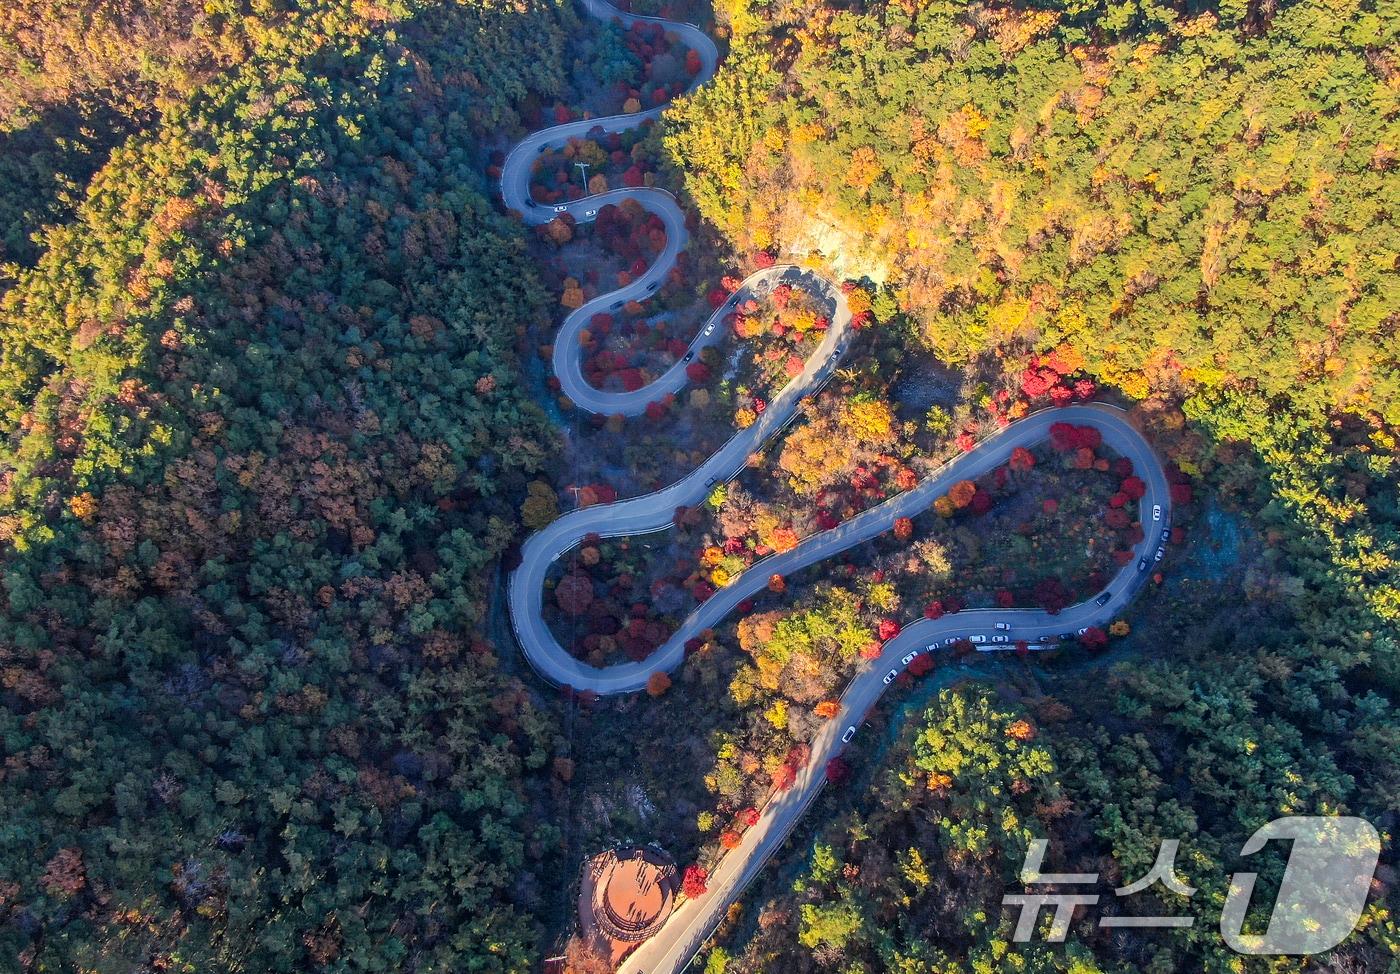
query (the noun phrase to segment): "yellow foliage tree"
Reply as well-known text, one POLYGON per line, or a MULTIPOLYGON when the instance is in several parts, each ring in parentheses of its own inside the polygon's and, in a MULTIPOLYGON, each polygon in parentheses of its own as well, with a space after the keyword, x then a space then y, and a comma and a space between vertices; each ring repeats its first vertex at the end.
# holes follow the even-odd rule
POLYGON ((82 492, 70 498, 69 505, 70 510, 75 517, 85 521, 90 519, 97 513, 98 507, 94 496, 88 492, 82 492))
POLYGON ((521 506, 521 514, 524 525, 531 530, 540 530, 558 517, 559 512, 557 494, 550 485, 541 480, 531 481, 527 488, 527 495, 521 506))
POLYGON ((850 185, 864 192, 883 174, 884 170, 874 149, 868 146, 861 146, 852 154, 845 181, 850 185))
POLYGON ((893 440, 895 417, 890 404, 883 399, 865 398, 850 402, 840 416, 840 425, 862 447, 873 448, 887 444, 893 440))
POLYGON ((576 309, 584 304, 585 298, 583 292, 576 279, 570 277, 565 279, 563 293, 560 299, 560 304, 571 309, 576 309))
POLYGON ((572 220, 567 220, 562 217, 556 217, 543 227, 545 235, 556 246, 561 246, 572 241, 574 234, 572 220))

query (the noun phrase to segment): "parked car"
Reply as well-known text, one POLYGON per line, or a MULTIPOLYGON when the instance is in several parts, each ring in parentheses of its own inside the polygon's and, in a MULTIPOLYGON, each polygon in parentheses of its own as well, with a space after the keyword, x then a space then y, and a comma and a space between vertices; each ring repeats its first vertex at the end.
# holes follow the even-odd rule
POLYGON ((991 643, 1009 643, 1009 636, 1002 634, 994 634, 991 638, 991 643))
POLYGON ((975 644, 981 644, 986 642, 986 636, 981 634, 968 636, 969 641, 975 644))
POLYGON ((707 480, 705 486, 709 488, 713 487, 718 481, 718 477, 712 477, 707 480))
POLYGON ((1044 634, 1039 637, 1037 641, 1042 644, 1046 644, 1050 643, 1055 640, 1056 637, 1054 637, 1048 634, 1044 634))
POLYGON ((659 285, 659 282, 652 282, 647 286, 646 290, 650 293, 655 291, 659 285))
POLYGON ((681 361, 682 363, 689 362, 694 356, 694 351, 690 350, 682 357, 681 361))
POLYGON ((1153 519, 1155 521, 1161 520, 1162 514, 1162 509, 1160 505, 1154 505, 1152 509, 1153 519))
POLYGON ((1165 555, 1165 551, 1164 547, 1159 547, 1154 555, 1154 561, 1161 561, 1165 555))
POLYGON ((887 685, 891 683, 899 674, 898 669, 892 669, 884 678, 883 682, 887 685))
POLYGON ((916 651, 908 654, 903 657, 901 661, 903 665, 907 666, 920 654, 916 651))
POLYGON ((1084 627, 1077 630, 1077 635, 1081 636, 1085 635, 1088 631, 1090 627, 1084 627))
POLYGON ((849 726, 842 735, 841 739, 842 743, 849 743, 856 733, 857 728, 854 726, 849 726))
MULTIPOLYGON (((1068 641, 1075 637, 1073 633, 1060 633, 1057 638, 1060 641, 1068 641)), ((1086 631, 1088 630, 1081 630, 1081 633, 1086 631)))
POLYGON ((1149 566, 1149 561, 1145 558, 1140 558, 1138 562, 1138 569, 1140 573, 1147 570, 1149 566))
POLYGON ((998 630, 1004 631, 1008 631, 1011 627, 1009 623, 1005 622, 996 622, 994 627, 998 630))
POLYGON ((568 209, 567 205, 557 205, 553 207, 553 212, 558 213, 565 213, 568 209))
POLYGON ((1170 529, 1164 529, 1160 535, 1160 540, 1165 543, 1170 539, 1170 529))
POLYGON ((598 210, 595 209, 585 210, 585 217, 596 217, 598 210))
POLYGON ((954 645, 958 642, 959 637, 953 636, 945 638, 944 645, 950 647, 954 645))
POLYGON ((1107 604, 1111 597, 1112 592, 1106 591, 1095 599, 1096 604, 1102 606, 1107 604))
POLYGON ((615 311, 619 309, 623 306, 624 302, 622 301, 617 301, 611 306, 611 310, 615 311))

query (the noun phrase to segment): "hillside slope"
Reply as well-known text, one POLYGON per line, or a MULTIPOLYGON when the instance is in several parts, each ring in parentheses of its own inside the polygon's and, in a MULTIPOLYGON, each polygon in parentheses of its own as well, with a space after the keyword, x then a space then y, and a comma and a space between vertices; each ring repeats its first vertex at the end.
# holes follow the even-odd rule
POLYGON ((519 501, 553 436, 520 383, 516 326, 548 312, 518 231, 490 202, 479 136, 516 124, 514 104, 557 88, 572 13, 565 4, 407 3, 384 8, 328 2, 309 6, 259 37, 246 58, 194 89, 98 170, 72 220, 46 233, 34 269, 21 272, 0 306, 3 602, 0 606, 0 727, 8 759, 0 790, 7 819, 0 846, 0 952, 30 969, 261 971, 404 969, 527 971, 536 957, 538 872, 557 850, 544 774, 557 732, 479 634, 494 560, 515 536, 519 501))

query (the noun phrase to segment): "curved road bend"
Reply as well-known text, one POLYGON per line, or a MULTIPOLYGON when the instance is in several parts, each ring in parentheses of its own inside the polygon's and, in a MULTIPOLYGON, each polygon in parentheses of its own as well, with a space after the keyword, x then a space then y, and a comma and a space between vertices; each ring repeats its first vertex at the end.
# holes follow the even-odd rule
MULTIPOLYGON (((790 790, 776 795, 762 808, 759 822, 744 833, 740 846, 726 854, 710 877, 707 894, 679 905, 660 931, 625 960, 623 974, 675 974, 683 969, 733 901, 785 839, 824 784, 826 763, 843 749, 842 733, 858 726, 909 654, 941 648, 958 639, 982 634, 984 651, 1010 648, 1017 639, 1032 643, 1108 622, 1131 601, 1146 577, 1139 560, 1151 567, 1170 522, 1170 497, 1165 472, 1151 448, 1117 408, 1102 404, 1082 404, 1038 412, 998 431, 912 488, 828 531, 811 536, 789 551, 764 557, 696 609, 669 640, 646 660, 595 669, 572 656, 554 639, 540 612, 548 567, 591 532, 607 537, 647 533, 669 527, 677 506, 699 504, 715 486, 737 475, 750 456, 792 419, 798 405, 834 372, 847 342, 851 315, 839 288, 794 267, 779 266, 756 273, 710 317, 690 345, 692 352, 723 339, 723 317, 748 296, 761 296, 780 280, 796 280, 822 294, 832 307, 831 327, 803 370, 784 387, 750 428, 738 432, 696 470, 668 487, 643 496, 569 512, 530 537, 522 547, 522 562, 509 578, 508 601, 512 624, 528 660, 544 677, 556 683, 605 694, 639 691, 654 672, 675 670, 683 661, 685 641, 720 622, 738 603, 764 590, 771 573, 789 575, 890 530, 896 517, 918 515, 958 480, 975 478, 1006 462, 1015 446, 1029 447, 1046 438, 1053 422, 1097 427, 1107 445, 1129 459, 1148 489, 1140 502, 1145 536, 1128 562, 1099 596, 1053 615, 1040 609, 978 609, 913 623, 884 645, 881 657, 864 665, 844 692, 838 717, 826 722, 811 743, 811 757, 790 790), (1009 637, 1006 644, 990 644, 993 634, 1009 637)), ((578 334, 592 316, 633 298, 643 300, 670 270, 686 240, 683 212, 670 194, 655 188, 619 189, 555 207, 531 204, 528 187, 533 160, 545 149, 594 130, 622 131, 660 114, 660 107, 640 113, 568 123, 531 134, 508 154, 501 178, 504 201, 535 226, 566 210, 579 222, 591 222, 600 206, 632 198, 665 221, 668 244, 647 272, 627 286, 589 302, 566 317, 555 343, 553 367, 567 396, 581 408, 595 413, 637 415, 652 401, 685 386, 688 355, 648 386, 631 393, 602 392, 587 384, 582 374, 578 334)), ((709 38, 693 26, 621 13, 599 0, 582 0, 594 17, 659 21, 702 55, 697 85, 714 75, 718 52, 709 38)))
MULTIPOLYGON (((645 273, 625 286, 584 304, 566 317, 554 344, 553 367, 563 391, 573 403, 589 412, 633 416, 642 414, 649 403, 681 388, 687 383, 684 358, 652 383, 632 393, 604 393, 589 385, 583 378, 578 335, 595 313, 612 311, 629 300, 645 301, 660 286, 688 241, 684 212, 671 194, 658 188, 623 188, 558 205, 538 205, 530 197, 529 185, 534 161, 547 149, 563 147, 570 139, 587 137, 590 132, 622 132, 659 117, 666 106, 662 105, 637 113, 573 121, 532 133, 512 148, 503 165, 501 180, 503 200, 530 225, 541 225, 566 212, 578 223, 593 222, 600 207, 633 199, 662 220, 666 235, 665 247, 645 273)), ((712 78, 718 63, 718 49, 708 35, 693 25, 624 13, 600 0, 581 0, 590 14, 601 19, 619 19, 626 28, 637 22, 658 22, 701 56, 701 68, 692 81, 691 90, 712 78)), ((693 352, 724 337, 720 326, 704 329, 690 345, 693 352)))

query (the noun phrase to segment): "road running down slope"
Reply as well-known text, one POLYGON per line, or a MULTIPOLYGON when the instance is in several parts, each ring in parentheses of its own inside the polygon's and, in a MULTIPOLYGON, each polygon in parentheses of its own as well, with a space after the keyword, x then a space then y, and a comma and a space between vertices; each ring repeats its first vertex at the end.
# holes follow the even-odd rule
MULTIPOLYGON (((921 513, 960 479, 974 479, 1006 462, 1015 446, 1029 447, 1047 438, 1053 423, 1064 422, 1098 428, 1106 445, 1129 459, 1147 489, 1140 502, 1145 536, 1131 559, 1097 597, 1052 614, 1040 609, 977 609, 912 624, 884 645, 881 656, 865 665, 844 691, 839 716, 826 722, 811 743, 811 757, 790 789, 773 795, 738 847, 728 852, 713 872, 705 895, 679 904, 660 931, 629 956, 618 971, 628 974, 675 974, 684 968, 734 900, 776 851, 824 785, 826 763, 843 749, 841 735, 861 722, 910 653, 945 650, 955 639, 1006 634, 1009 643, 978 645, 984 651, 1007 650, 1019 639, 1039 648, 1091 626, 1105 626, 1136 596, 1170 527, 1170 496, 1164 469, 1150 446, 1117 407, 1094 402, 1040 411, 999 430, 910 489, 832 529, 807 538, 791 550, 761 559, 697 608, 670 639, 645 660, 598 668, 577 659, 555 640, 542 615, 544 585, 550 565, 592 533, 609 538, 668 529, 677 507, 700 504, 714 486, 737 475, 749 458, 792 419, 800 402, 833 375, 848 343, 851 315, 840 288, 798 267, 778 266, 753 274, 704 324, 690 346, 694 351, 725 338, 722 318, 748 297, 761 297, 780 281, 801 279, 805 289, 824 296, 831 309, 831 327, 799 375, 792 378, 750 428, 740 431, 688 476, 651 494, 571 511, 531 536, 522 547, 522 562, 508 580, 508 605, 513 629, 530 663, 546 680, 607 695, 641 690, 653 673, 674 670, 683 663, 685 641, 716 625, 742 601, 764 590, 772 573, 788 576, 892 529, 895 519, 921 513)), ((644 300, 672 268, 687 239, 684 214, 671 194, 656 188, 617 189, 556 207, 535 205, 528 196, 532 163, 546 148, 564 145, 569 138, 629 129, 661 114, 657 108, 639 113, 566 123, 531 134, 510 151, 502 171, 502 198, 530 225, 540 225, 566 211, 581 223, 593 220, 601 206, 631 198, 664 221, 667 246, 645 273, 625 287, 592 300, 566 317, 554 345, 553 367, 565 394, 581 409, 606 415, 643 413, 647 404, 685 386, 683 359, 649 385, 632 393, 603 392, 589 385, 582 374, 579 333, 593 315, 628 299, 644 300)), ((696 86, 713 76, 719 55, 713 42, 695 26, 623 13, 599 0, 582 0, 589 13, 599 18, 659 22, 702 56, 696 86)))

